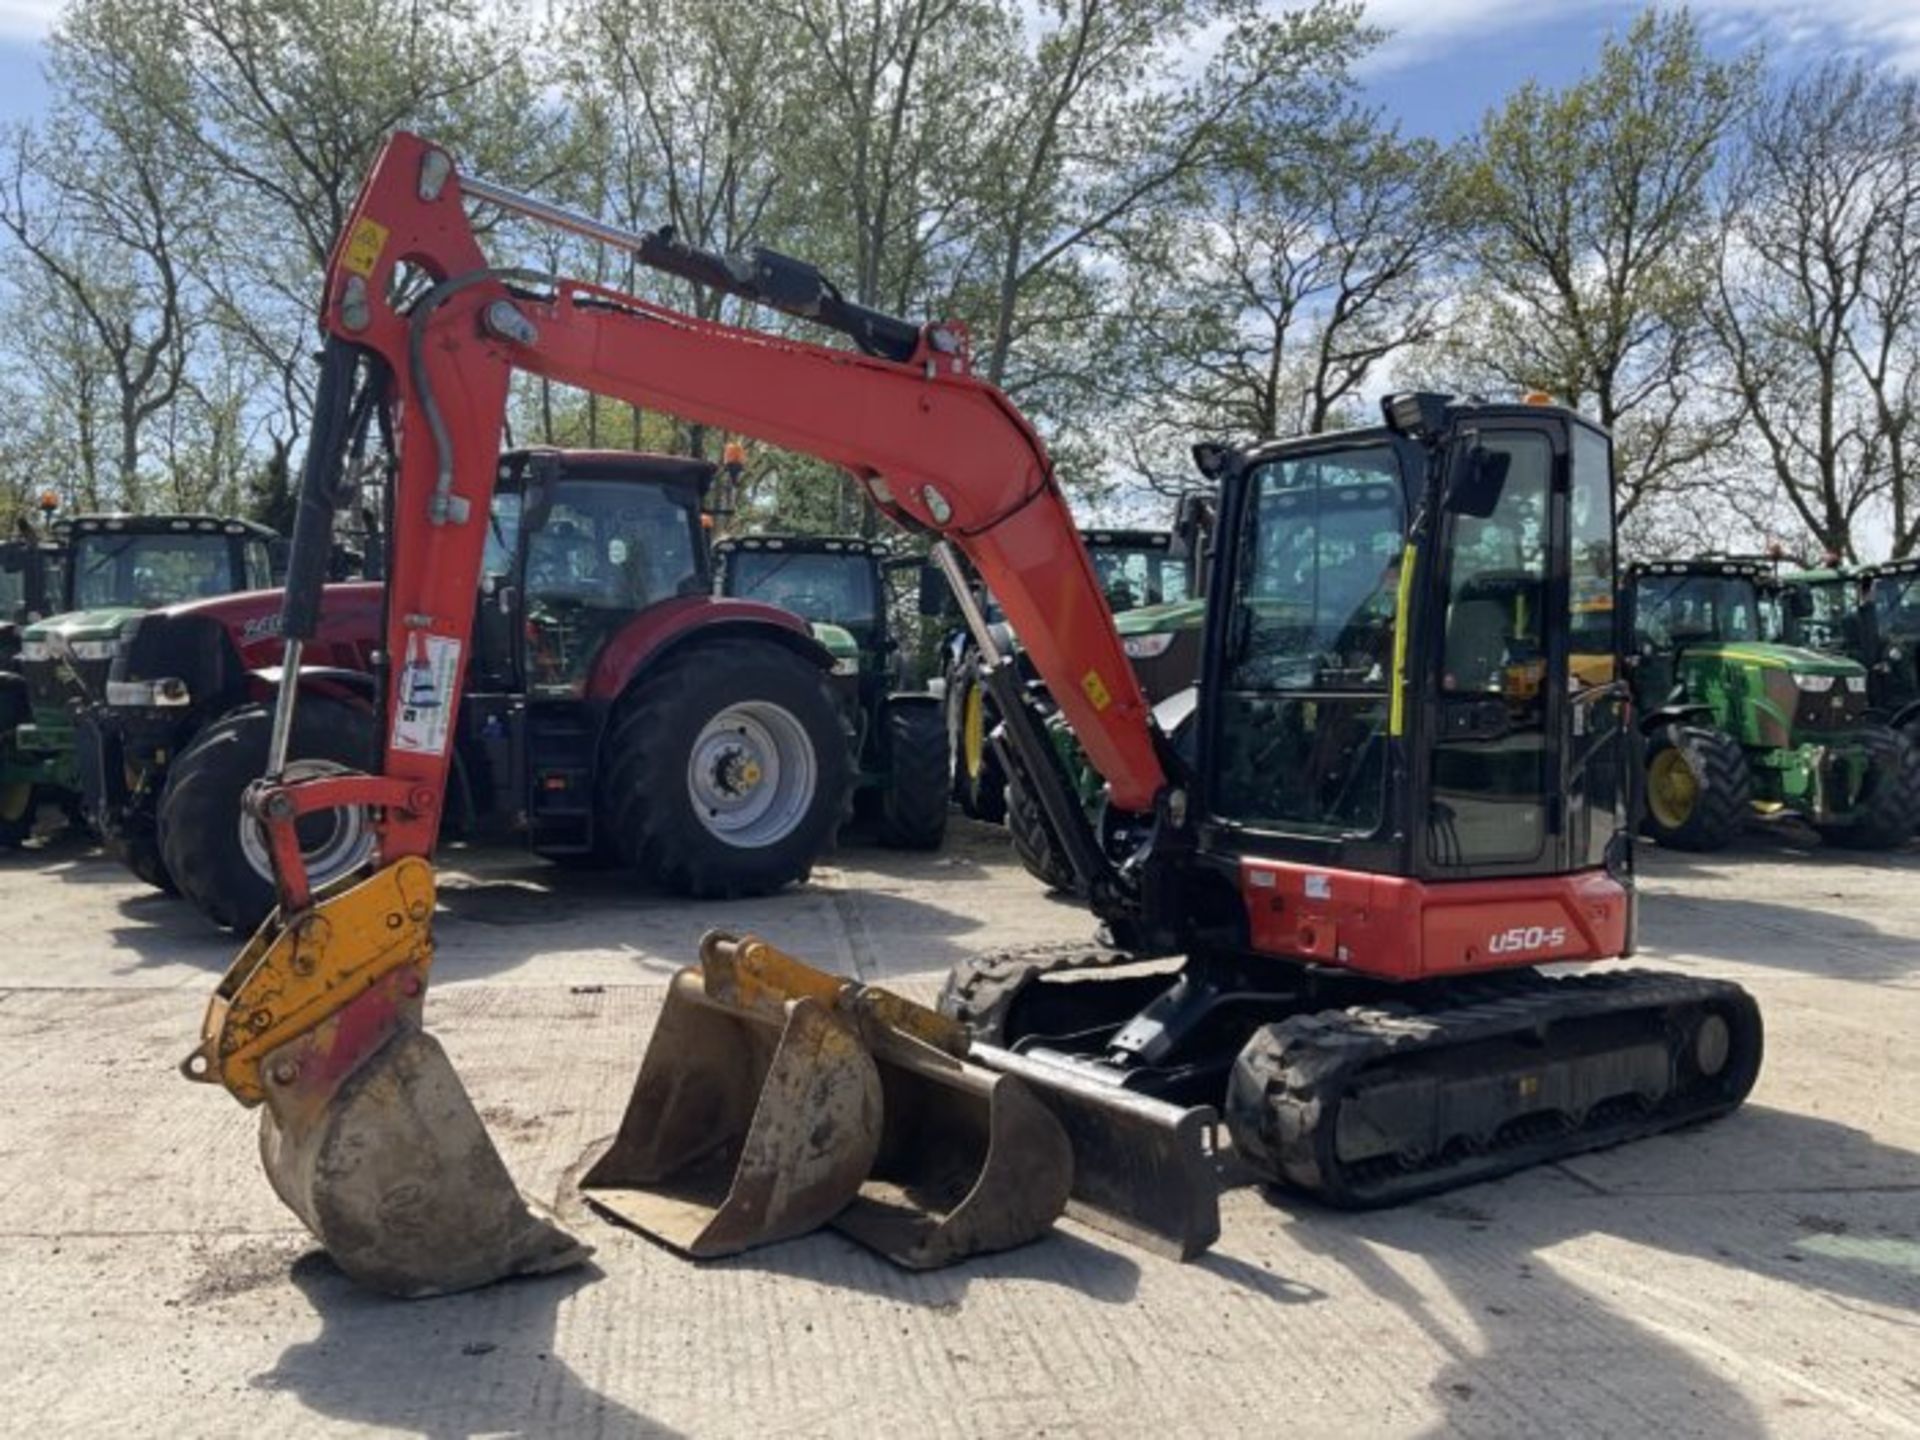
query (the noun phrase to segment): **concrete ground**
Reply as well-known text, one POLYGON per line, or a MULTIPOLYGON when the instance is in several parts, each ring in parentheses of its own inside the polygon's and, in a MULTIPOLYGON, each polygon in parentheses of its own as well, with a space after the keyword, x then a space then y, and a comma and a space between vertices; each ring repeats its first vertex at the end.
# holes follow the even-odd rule
POLYGON ((799 892, 730 906, 691 906, 506 857, 452 857, 429 1015, 525 1190, 553 1201, 598 1251, 595 1265, 571 1274, 411 1305, 368 1297, 343 1280, 269 1191, 254 1157, 255 1116, 174 1073, 233 945, 97 856, 61 840, 0 862, 0 1225, 0 1432, 25 1435, 301 1435, 387 1431, 425 1436, 1239 1434, 1696 1435, 1920 1434, 1920 853, 1863 860, 1762 835, 1713 858, 1646 857, 1645 959, 1740 980, 1757 992, 1770 1023, 1768 1065, 1751 1104, 1717 1124, 1377 1214, 1346 1216, 1248 1188, 1226 1196, 1222 1243, 1188 1266, 1156 1258, 1071 1225, 1023 1251, 928 1275, 899 1272, 829 1233, 698 1267, 597 1219, 570 1197, 569 1175, 615 1124, 668 977, 709 924, 755 929, 828 967, 896 980, 923 996, 961 954, 1088 933, 1084 916, 1037 893, 992 832, 966 824, 945 855, 926 859, 849 848, 799 892))

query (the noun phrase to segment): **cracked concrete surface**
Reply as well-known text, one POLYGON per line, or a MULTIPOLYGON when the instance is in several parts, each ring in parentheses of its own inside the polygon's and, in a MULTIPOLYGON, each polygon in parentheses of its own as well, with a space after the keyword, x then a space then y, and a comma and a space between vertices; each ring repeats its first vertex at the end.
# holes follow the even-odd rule
POLYGON ((1037 893, 991 831, 965 824, 946 855, 914 858, 849 848, 796 893, 733 905, 693 906, 501 855, 450 857, 429 1023, 446 1044, 524 1189, 557 1203, 600 1252, 590 1269, 410 1306, 363 1295, 342 1279, 270 1193, 254 1158, 254 1116, 174 1074, 232 944, 88 851, 62 841, 0 859, 0 1066, 10 1099, 0 1117, 0 1430, 14 1434, 817 1435, 1243 1434, 1920 1434, 1920 853, 1871 859, 1795 849, 1791 834, 1756 836, 1720 857, 1645 856, 1644 962, 1731 977, 1755 990, 1769 1020, 1769 1061, 1752 1103, 1729 1120, 1378 1214, 1341 1215, 1248 1188, 1227 1195, 1219 1248, 1183 1267, 1072 1226, 1028 1249, 932 1274, 900 1273, 830 1233, 695 1267, 584 1212, 563 1184, 584 1153, 613 1128, 667 979, 710 924, 757 930, 827 967, 882 976, 925 997, 961 954, 1086 935, 1084 916, 1037 893))

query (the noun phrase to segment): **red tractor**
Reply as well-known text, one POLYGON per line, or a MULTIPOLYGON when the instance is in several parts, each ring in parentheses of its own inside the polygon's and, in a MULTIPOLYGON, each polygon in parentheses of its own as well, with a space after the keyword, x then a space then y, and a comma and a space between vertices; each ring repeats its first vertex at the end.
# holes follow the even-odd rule
MULTIPOLYGON (((700 460, 544 449, 504 454, 490 511, 464 685, 434 637, 421 636, 389 664, 382 655, 383 589, 377 582, 329 585, 298 672, 304 703, 290 739, 295 768, 309 777, 374 764, 378 726, 372 705, 381 683, 395 682, 407 699, 404 739, 453 750, 443 836, 487 840, 518 836, 536 853, 564 864, 627 864, 668 889, 694 895, 757 894, 803 878, 833 836, 849 783, 849 743, 828 683, 833 659, 797 617, 769 605, 713 596, 702 504, 713 468, 700 460)), ((281 648, 281 592, 261 591, 152 612, 126 630, 106 696, 83 720, 82 763, 87 810, 143 880, 177 891, 222 927, 253 930, 274 906, 272 871, 261 827, 242 813, 241 795, 265 770, 281 648)), ((339 877, 367 861, 374 838, 363 811, 331 811, 302 821, 302 847, 317 878, 339 877)))

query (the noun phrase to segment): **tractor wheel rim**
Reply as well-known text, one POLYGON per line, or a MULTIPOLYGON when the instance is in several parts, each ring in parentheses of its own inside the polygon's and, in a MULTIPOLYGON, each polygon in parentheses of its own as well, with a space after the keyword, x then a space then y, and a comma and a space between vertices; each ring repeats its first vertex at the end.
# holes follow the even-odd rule
MULTIPOLYGON (((316 889, 358 869, 371 858, 375 836, 369 817, 363 806, 324 812, 309 819, 328 824, 327 832, 314 844, 301 844, 309 886, 316 889)), ((255 874, 271 884, 276 882, 264 827, 243 810, 239 820, 239 839, 244 857, 255 874)), ((327 760, 312 759, 289 762, 283 778, 294 781, 355 772, 346 766, 327 760)))
POLYGON ((818 771, 814 748, 804 726, 790 711, 769 701, 755 700, 732 705, 711 718, 696 737, 688 762, 687 785, 695 816, 709 834, 738 848, 761 848, 781 841, 798 827, 814 801, 818 771))
POLYGON ((984 701, 980 685, 976 682, 968 686, 964 702, 962 730, 963 759, 967 776, 976 780, 984 770, 985 744, 984 701))
POLYGON ((1699 794, 1698 781, 1684 755, 1677 749, 1668 749, 1655 756, 1651 766, 1649 780, 1649 802, 1656 818, 1662 825, 1670 829, 1683 825, 1693 813, 1699 794))
POLYGON ((34 789, 31 781, 0 785, 0 821, 15 823, 29 813, 34 789))

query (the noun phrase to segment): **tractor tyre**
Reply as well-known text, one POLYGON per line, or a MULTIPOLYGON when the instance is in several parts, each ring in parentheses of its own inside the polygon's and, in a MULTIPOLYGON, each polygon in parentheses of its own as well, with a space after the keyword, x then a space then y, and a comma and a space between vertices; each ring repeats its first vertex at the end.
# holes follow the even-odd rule
POLYGON ((877 797, 876 832, 882 844, 900 849, 937 850, 943 842, 947 823, 950 756, 945 718, 939 706, 931 703, 895 703, 888 703, 883 713, 887 781, 877 797))
POLYGON ((1732 843, 1744 827, 1751 811, 1751 775, 1743 750, 1730 736, 1711 728, 1676 723, 1653 737, 1647 748, 1644 833, 1664 847, 1699 852, 1719 850, 1732 843))
POLYGON ((1016 853, 1025 869, 1051 891, 1072 892, 1076 885, 1075 873, 1055 835, 1051 823, 1038 802, 1017 779, 1008 776, 1006 822, 1016 853))
POLYGON ((1006 776, 988 739, 996 723, 987 687, 977 673, 969 651, 969 659, 956 666, 948 688, 952 710, 954 797, 965 816, 997 824, 1007 815, 1006 776))
MULTIPOLYGON (((241 933, 254 932, 277 905, 277 891, 263 829, 242 810, 244 792, 266 769, 272 721, 272 707, 256 705, 235 710, 208 725, 181 751, 170 768, 157 810, 158 856, 182 897, 220 928, 241 933)), ((371 771, 376 759, 376 727, 369 710, 318 696, 303 696, 298 703, 289 750, 288 778, 310 777, 339 770, 371 771)), ((359 868, 372 854, 374 834, 368 814, 358 809, 320 813, 303 818, 298 826, 310 884, 316 889, 359 868)))
POLYGON ((103 826, 101 830, 101 844, 105 853, 146 884, 168 895, 175 895, 179 893, 162 857, 156 832, 130 834, 103 826))
POLYGON ((846 807, 850 773, 848 747, 837 706, 817 665, 779 644, 748 638, 701 643, 669 658, 630 687, 609 722, 601 756, 597 825, 628 866, 672 892, 699 897, 757 896, 806 879, 816 858, 830 847, 846 807))
POLYGON ((29 781, 0 786, 0 850, 20 848, 31 837, 39 806, 39 793, 29 781))
POLYGON ((1858 850, 1882 850, 1898 848, 1911 838, 1920 819, 1920 764, 1911 745, 1899 731, 1876 725, 1860 733, 1860 742, 1868 754, 1869 769, 1855 819, 1849 824, 1816 826, 1824 841, 1837 847, 1858 850))

